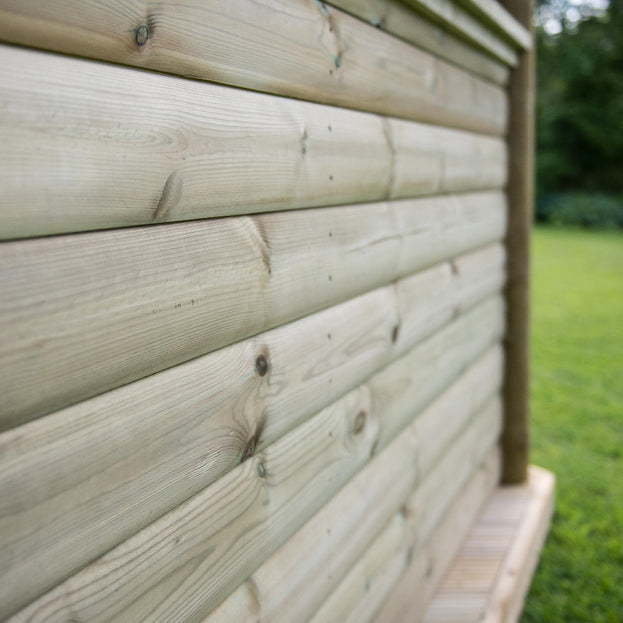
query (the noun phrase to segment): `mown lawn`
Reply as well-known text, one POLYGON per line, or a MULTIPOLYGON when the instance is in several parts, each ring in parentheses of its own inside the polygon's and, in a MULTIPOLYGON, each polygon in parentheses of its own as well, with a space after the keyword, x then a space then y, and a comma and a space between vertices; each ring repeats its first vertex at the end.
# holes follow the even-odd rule
POLYGON ((553 525, 527 601, 522 623, 551 622, 623 623, 623 233, 537 228, 533 239, 532 394, 532 462, 552 470, 557 475, 557 502, 553 525))

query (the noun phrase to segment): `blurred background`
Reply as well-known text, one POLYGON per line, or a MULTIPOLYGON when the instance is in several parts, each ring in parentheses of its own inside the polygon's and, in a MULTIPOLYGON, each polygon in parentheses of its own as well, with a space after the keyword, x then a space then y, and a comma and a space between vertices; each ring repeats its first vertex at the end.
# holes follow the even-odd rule
POLYGON ((537 102, 536 219, 532 256, 532 462, 553 470, 558 478, 556 511, 551 531, 524 611, 522 622, 599 622, 618 623, 623 622, 623 0, 542 0, 537 3, 537 102))
POLYGON ((537 218, 540 222, 611 228, 623 228, 623 0, 544 0, 540 0, 537 12, 537 81, 537 218))

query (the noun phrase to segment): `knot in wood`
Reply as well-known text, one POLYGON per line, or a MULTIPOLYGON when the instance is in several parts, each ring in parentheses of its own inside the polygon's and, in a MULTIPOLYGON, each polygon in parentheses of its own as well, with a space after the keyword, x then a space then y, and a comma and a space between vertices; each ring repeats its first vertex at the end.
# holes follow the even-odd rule
POLYGON ((360 411, 357 415, 354 422, 353 431, 355 435, 361 433, 365 425, 366 415, 364 411, 360 411))
POLYGON ((250 458, 254 454, 256 447, 256 440, 255 435, 249 439, 242 453, 240 458, 240 462, 243 462, 250 458))
POLYGON ((136 31, 135 36, 136 43, 140 48, 146 44, 150 34, 149 29, 146 25, 141 25, 136 31))
POLYGON ((266 470, 264 464, 261 462, 259 462, 256 469, 257 473, 260 478, 265 478, 266 476, 266 470))
POLYGON ((260 355, 256 358, 255 365, 255 369, 258 375, 261 377, 265 376, 267 374, 269 366, 267 361, 264 355, 260 355))
POLYGON ((395 344, 397 340, 399 332, 399 325, 397 324, 393 327, 391 337, 392 344, 393 343, 395 344))

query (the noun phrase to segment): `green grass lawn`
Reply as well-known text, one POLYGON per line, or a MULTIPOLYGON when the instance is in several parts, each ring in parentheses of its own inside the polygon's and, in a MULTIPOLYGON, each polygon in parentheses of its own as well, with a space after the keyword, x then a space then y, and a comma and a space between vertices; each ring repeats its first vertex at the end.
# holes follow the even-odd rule
POLYGON ((537 228, 533 239, 532 332, 532 462, 552 470, 557 475, 557 499, 554 520, 526 605, 522 623, 551 622, 623 622, 623 237, 622 233, 537 228))

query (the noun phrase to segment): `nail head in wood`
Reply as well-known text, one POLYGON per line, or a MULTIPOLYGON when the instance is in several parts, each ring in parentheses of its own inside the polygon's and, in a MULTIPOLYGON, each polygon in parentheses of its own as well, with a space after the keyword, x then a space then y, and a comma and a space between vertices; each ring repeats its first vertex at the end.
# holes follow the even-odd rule
POLYGON ((256 468, 258 476, 263 479, 266 475, 266 470, 264 464, 260 462, 260 463, 257 464, 257 468, 256 468))

